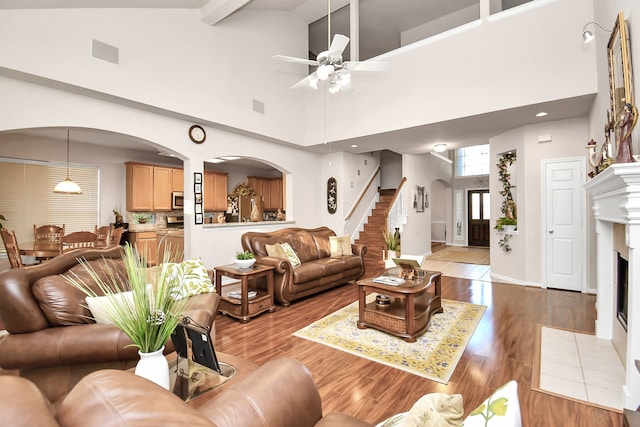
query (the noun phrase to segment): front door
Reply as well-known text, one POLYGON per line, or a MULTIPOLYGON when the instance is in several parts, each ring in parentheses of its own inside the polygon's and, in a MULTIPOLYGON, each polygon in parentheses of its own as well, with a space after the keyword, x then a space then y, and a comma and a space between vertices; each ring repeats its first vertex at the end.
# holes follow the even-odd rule
POLYGON ((490 197, 489 190, 484 190, 469 190, 468 195, 468 246, 474 246, 490 247, 490 197))
POLYGON ((583 274, 582 261, 584 257, 584 235, 582 218, 584 209, 584 200, 583 189, 585 165, 583 159, 571 160, 561 160, 555 161, 547 161, 544 165, 544 221, 545 226, 543 243, 546 251, 546 264, 545 283, 546 287, 577 291, 582 291, 583 274))

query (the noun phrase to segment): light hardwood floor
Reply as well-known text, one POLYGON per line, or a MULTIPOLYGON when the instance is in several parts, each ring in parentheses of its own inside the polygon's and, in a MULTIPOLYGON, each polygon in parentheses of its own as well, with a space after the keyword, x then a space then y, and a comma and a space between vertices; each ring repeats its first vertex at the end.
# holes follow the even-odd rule
POLYGON ((498 387, 511 379, 517 380, 524 427, 621 427, 623 417, 617 413, 531 390, 536 328, 540 324, 593 333, 595 317, 595 296, 576 293, 449 277, 444 276, 442 290, 444 298, 486 305, 487 310, 448 384, 444 385, 300 338, 292 336, 293 332, 357 299, 356 285, 349 284, 297 302, 286 308, 279 306, 275 313, 265 313, 244 324, 220 314, 216 321, 216 349, 261 364, 272 358, 290 356, 305 364, 315 379, 322 397, 324 412, 339 411, 372 423, 378 422, 395 413, 407 410, 424 394, 433 392, 460 393, 464 399, 465 413, 470 412, 498 387))

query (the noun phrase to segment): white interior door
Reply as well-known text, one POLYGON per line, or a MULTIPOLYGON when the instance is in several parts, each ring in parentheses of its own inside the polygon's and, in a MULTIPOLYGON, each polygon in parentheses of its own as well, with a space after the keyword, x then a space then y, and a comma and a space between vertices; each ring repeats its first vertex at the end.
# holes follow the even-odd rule
POLYGON ((582 262, 584 258, 584 242, 583 217, 584 204, 583 177, 585 165, 582 159, 575 160, 548 161, 544 163, 545 205, 545 228, 546 272, 545 283, 546 287, 577 291, 583 291, 583 273, 582 262))

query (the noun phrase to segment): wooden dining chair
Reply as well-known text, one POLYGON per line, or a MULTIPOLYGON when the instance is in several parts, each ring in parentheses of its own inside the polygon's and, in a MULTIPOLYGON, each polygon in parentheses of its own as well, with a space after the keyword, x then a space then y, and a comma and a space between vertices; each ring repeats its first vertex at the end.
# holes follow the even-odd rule
POLYGON ((34 224, 33 226, 34 232, 34 239, 35 243, 52 244, 60 244, 62 236, 65 234, 65 223, 61 227, 54 225, 45 225, 38 227, 34 224))
POLYGON ((96 224, 94 231, 95 235, 97 233, 98 239, 95 246, 98 247, 105 247, 110 244, 110 240, 111 226, 104 226, 98 227, 96 224))
POLYGON ((2 238, 10 264, 11 268, 20 268, 24 266, 22 260, 14 230, 10 232, 4 228, 0 230, 0 234, 2 238))
POLYGON ((87 231, 79 231, 64 235, 61 240, 62 248, 62 252, 64 253, 74 249, 81 248, 95 248, 98 241, 98 235, 95 233, 87 231))
POLYGON ((117 228, 112 228, 111 230, 110 241, 109 245, 120 245, 120 243, 124 229, 123 227, 119 227, 117 228))

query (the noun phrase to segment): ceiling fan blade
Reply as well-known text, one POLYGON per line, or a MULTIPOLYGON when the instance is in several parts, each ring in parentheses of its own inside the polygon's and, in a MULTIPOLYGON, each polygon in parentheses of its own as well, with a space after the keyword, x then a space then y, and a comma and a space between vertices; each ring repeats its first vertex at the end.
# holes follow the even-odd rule
POLYGON ((342 54, 350 40, 349 37, 339 34, 335 34, 331 44, 328 51, 329 55, 336 54, 342 54))
POLYGON ((389 65, 388 62, 364 61, 363 62, 357 61, 347 61, 343 63, 343 68, 352 71, 386 71, 389 65))
POLYGON ((317 85, 318 79, 316 71, 301 80, 289 88, 292 89, 296 89, 306 87, 311 87, 315 89, 317 89, 317 85), (315 86, 314 84, 315 81, 315 86))
POLYGON ((287 56, 281 55, 275 55, 274 54, 273 59, 289 62, 302 64, 314 66, 318 66, 319 65, 317 61, 287 56))

